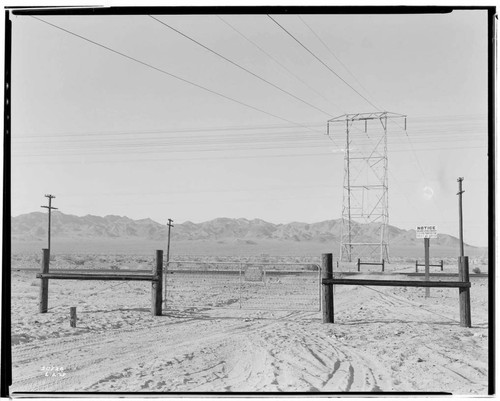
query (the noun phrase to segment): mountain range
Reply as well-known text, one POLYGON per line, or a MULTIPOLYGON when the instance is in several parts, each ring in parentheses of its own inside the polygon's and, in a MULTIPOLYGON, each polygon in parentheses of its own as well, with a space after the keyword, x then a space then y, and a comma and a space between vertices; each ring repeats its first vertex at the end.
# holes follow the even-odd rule
MULTIPOLYGON (((217 218, 212 220, 200 223, 186 222, 174 225, 171 232, 171 241, 208 240, 218 241, 228 239, 242 241, 271 240, 301 242, 340 242, 342 219, 330 220, 314 223, 295 222, 284 224, 274 224, 260 219, 230 218, 217 218)), ((91 215, 81 216, 71 215, 56 211, 52 213, 51 226, 52 237, 78 240, 93 239, 138 239, 160 241, 167 239, 167 226, 150 219, 134 220, 124 216, 108 215, 103 217, 91 215)), ((47 239, 47 213, 39 212, 34 212, 17 216, 11 219, 12 241, 35 241, 47 239)), ((390 242, 410 246, 423 242, 416 239, 415 230, 405 230, 389 225, 388 229, 390 242)), ((373 224, 363 224, 353 223, 360 232, 361 241, 368 242, 377 242, 379 237, 377 226, 373 224)), ((445 234, 439 234, 437 239, 433 239, 433 244, 444 246, 458 246, 459 242, 458 238, 445 234)))

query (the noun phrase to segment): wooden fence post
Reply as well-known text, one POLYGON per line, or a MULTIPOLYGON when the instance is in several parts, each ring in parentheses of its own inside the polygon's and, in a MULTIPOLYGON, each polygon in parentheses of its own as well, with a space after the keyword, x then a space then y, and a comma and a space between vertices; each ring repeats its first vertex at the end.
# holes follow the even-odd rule
POLYGON ((418 273, 418 260, 416 260, 415 265, 415 272, 418 273))
POLYGON ((360 258, 358 258, 357 267, 359 273, 360 271, 360 267, 361 261, 360 263, 360 258))
MULTIPOLYGON (((465 288, 459 288, 459 299, 460 321, 461 326, 471 328, 471 319, 470 296, 470 287, 465 288)), ((459 281, 465 282, 469 282, 469 263, 468 256, 459 256, 459 281)))
MULTIPOLYGON (((40 292, 39 307, 39 313, 47 313, 48 307, 48 290, 49 280, 45 278, 41 278, 40 292)), ((41 264, 41 274, 49 273, 49 266, 50 260, 49 249, 42 249, 43 254, 41 264)))
POLYGON ((162 294, 163 272, 163 250, 156 250, 156 264, 153 269, 153 276, 156 276, 156 280, 152 280, 152 301, 151 312, 153 316, 162 316, 162 294))
POLYGON ((443 260, 441 260, 441 271, 443 271, 443 260))
MULTIPOLYGON (((333 286, 324 284, 322 286, 322 305, 323 323, 334 323, 334 311, 333 290, 333 286)), ((329 279, 333 278, 333 256, 330 252, 329 254, 322 254, 322 279, 326 278, 329 279)))
POLYGON ((385 270, 385 268, 384 264, 385 262, 383 258, 382 260, 382 272, 386 271, 385 270))
POLYGON ((76 307, 70 307, 70 327, 71 327, 75 328, 76 326, 77 318, 76 307))

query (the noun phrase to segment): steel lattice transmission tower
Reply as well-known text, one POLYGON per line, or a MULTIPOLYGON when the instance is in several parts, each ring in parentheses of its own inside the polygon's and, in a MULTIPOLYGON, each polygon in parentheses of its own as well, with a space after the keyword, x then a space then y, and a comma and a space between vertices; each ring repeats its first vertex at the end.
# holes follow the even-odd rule
MULTIPOLYGON (((388 228, 389 217, 388 206, 388 173, 387 136, 388 120, 395 119, 404 119, 404 130, 406 130, 406 115, 387 112, 370 113, 346 114, 329 120, 327 128, 328 136, 333 133, 334 129, 343 126, 345 134, 343 200, 340 251, 340 260, 350 262, 358 258, 372 259, 377 258, 389 261, 389 251, 388 228)), ((403 128, 400 123, 398 128, 403 128)))

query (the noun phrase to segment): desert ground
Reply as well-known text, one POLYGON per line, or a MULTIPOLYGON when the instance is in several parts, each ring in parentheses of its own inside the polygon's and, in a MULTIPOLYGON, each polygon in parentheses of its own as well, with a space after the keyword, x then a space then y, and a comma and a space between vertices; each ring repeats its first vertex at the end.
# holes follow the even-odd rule
MULTIPOLYGON (((13 254, 12 259, 12 346, 13 380, 11 395, 26 392, 156 392, 160 393, 221 392, 441 392, 469 395, 487 395, 488 389, 488 280, 471 272, 472 329, 459 326, 458 289, 430 289, 430 298, 425 298, 424 288, 336 286, 334 290, 335 324, 323 324, 319 303, 318 277, 314 269, 294 267, 295 271, 246 280, 235 274, 167 274, 167 301, 162 316, 151 316, 151 282, 51 280, 49 284, 49 311, 44 314, 37 313, 40 282, 35 276, 40 260, 39 254, 13 254), (72 305, 77 307, 77 328, 70 327, 69 309, 72 305)), ((50 270, 71 269, 150 270, 154 261, 153 255, 123 255, 54 254, 50 270)), ((387 265, 383 276, 379 267, 365 268, 355 278, 410 279, 405 273, 415 272, 415 264, 400 260, 387 265)), ((292 257, 287 262, 309 264, 319 263, 319 259, 292 257)), ((456 262, 445 262, 445 272, 456 273, 456 262)), ((339 266, 339 270, 354 271, 356 266, 339 266)), ((279 262, 271 257, 266 257, 266 263, 279 262)), ((487 265, 480 265, 480 271, 487 272, 487 265)), ((226 262, 236 261, 237 257, 227 257, 226 262)), ((196 257, 198 261, 215 259, 196 257)))

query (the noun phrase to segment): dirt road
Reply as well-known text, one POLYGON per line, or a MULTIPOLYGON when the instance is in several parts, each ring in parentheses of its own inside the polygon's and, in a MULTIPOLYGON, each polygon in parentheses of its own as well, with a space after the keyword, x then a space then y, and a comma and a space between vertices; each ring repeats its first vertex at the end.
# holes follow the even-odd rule
MULTIPOLYGON (((335 324, 322 324, 320 312, 292 312, 215 309, 166 310, 163 317, 151 317, 147 308, 133 308, 129 292, 115 292, 113 298, 103 295, 101 308, 95 307, 96 298, 88 302, 93 304, 80 313, 79 328, 69 328, 66 308, 56 308, 43 316, 27 309, 36 306, 36 297, 27 304, 19 304, 22 298, 13 298, 13 309, 17 312, 19 328, 17 345, 13 347, 13 392, 33 391, 148 392, 262 392, 439 391, 457 394, 486 394, 488 373, 487 302, 487 284, 484 279, 472 282, 473 329, 458 326, 458 289, 433 289, 429 299, 424 298, 424 290, 417 288, 395 288, 337 287, 335 291, 335 324)), ((33 291, 28 285, 18 284, 27 291, 33 291)), ((13 331, 16 332, 16 322, 13 317, 13 331)))

